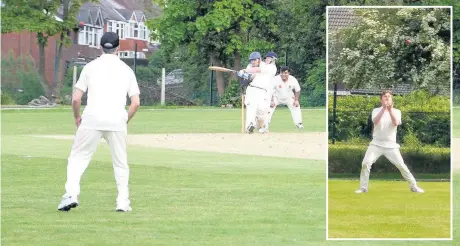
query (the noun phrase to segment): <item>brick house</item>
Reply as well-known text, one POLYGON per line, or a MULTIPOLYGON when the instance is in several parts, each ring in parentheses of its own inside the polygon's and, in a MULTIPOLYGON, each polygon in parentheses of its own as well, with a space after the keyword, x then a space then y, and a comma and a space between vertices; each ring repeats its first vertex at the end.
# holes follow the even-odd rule
MULTIPOLYGON (((69 47, 65 47, 63 51, 63 55, 61 63, 62 67, 59 75, 55 74, 55 70, 57 66, 55 57, 57 52, 59 35, 49 37, 48 44, 45 48, 45 79, 51 84, 56 76, 63 81, 68 66, 72 65, 73 61, 79 60, 83 63, 94 59, 101 55, 102 51, 99 46, 100 39, 104 32, 109 31, 113 31, 118 33, 120 37, 120 43, 119 56, 126 61, 132 60, 135 56, 134 50, 137 43, 137 57, 139 63, 147 64, 149 55, 158 49, 159 43, 149 39, 149 31, 145 24, 147 19, 156 17, 150 10, 149 14, 144 13, 146 7, 134 0, 100 0, 99 3, 84 3, 77 16, 78 23, 70 36, 72 43, 69 47)), ((11 51, 15 56, 26 55, 30 55, 37 64, 39 57, 36 34, 25 31, 20 33, 7 33, 1 35, 2 42, 1 49, 3 56, 7 56, 11 51)), ((62 21, 62 11, 56 16, 56 20, 62 21)))

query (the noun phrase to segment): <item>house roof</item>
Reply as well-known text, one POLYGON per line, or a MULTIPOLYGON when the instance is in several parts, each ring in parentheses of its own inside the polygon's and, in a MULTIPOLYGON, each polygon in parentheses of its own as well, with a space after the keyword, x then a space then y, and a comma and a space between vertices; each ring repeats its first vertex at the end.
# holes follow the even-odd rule
POLYGON ((126 21, 131 19, 131 17, 133 13, 133 11, 132 10, 124 9, 115 9, 126 21))
POLYGON ((360 20, 358 18, 355 14, 353 8, 329 8, 328 19, 328 31, 331 32, 335 31, 356 23, 360 20))
MULTIPOLYGON (((104 20, 128 21, 134 13, 139 22, 144 15, 148 18, 153 18, 159 15, 160 11, 158 6, 151 1, 131 0, 100 0, 96 3, 87 2, 83 3, 77 16, 77 21, 82 21, 86 23, 91 24, 95 23, 97 19, 98 11, 101 11, 102 16, 104 20)), ((61 6, 58 12, 57 18, 63 19, 63 7, 61 6)))
POLYGON ((99 5, 101 6, 103 17, 106 20, 112 20, 121 21, 125 21, 124 17, 118 12, 117 13, 116 9, 124 9, 124 7, 113 0, 99 0, 99 5))

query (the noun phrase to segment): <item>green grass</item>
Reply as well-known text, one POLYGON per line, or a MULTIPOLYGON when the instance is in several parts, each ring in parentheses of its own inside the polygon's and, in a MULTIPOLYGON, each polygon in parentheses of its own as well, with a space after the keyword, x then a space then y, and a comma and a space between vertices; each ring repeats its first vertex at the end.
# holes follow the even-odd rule
MULTIPOLYGON (((413 173, 413 174, 417 180, 425 180, 430 181, 428 180, 434 181, 438 180, 449 181, 450 179, 450 173, 435 174, 423 173, 413 173)), ((383 173, 371 173, 371 178, 374 180, 391 180, 395 181, 404 180, 404 179, 400 172, 389 173, 385 173, 381 172, 383 173)), ((340 179, 359 179, 359 172, 358 174, 354 173, 330 173, 329 176, 329 180, 340 179)))
MULTIPOLYGON (((75 131, 70 110, 66 109, 51 110, 24 110, 2 111, 2 245, 229 245, 282 245, 307 244, 313 239, 319 242, 324 239, 325 163, 321 161, 287 158, 280 158, 160 149, 135 146, 128 146, 128 157, 131 169, 130 189, 133 213, 115 213, 116 187, 107 144, 101 143, 82 179, 81 186, 80 206, 68 213, 58 212, 56 208, 64 191, 66 164, 72 141, 33 137, 29 134, 64 134, 73 135, 75 131)), ((130 133, 219 132, 240 132, 239 110, 179 110, 141 110, 129 127, 130 133)), ((278 110, 274 117, 272 131, 295 132, 288 110, 278 110)), ((325 111, 305 111, 304 116, 311 118, 308 131, 321 131, 319 121, 325 111)))
POLYGON ((354 190, 359 186, 359 181, 330 180, 328 188, 329 192, 328 200, 329 204, 329 238, 450 238, 450 182, 419 182, 419 186, 426 190, 426 194, 411 193, 406 182, 376 181, 371 181, 369 193, 355 194, 354 190))
MULTIPOLYGON (((129 133, 212 133, 216 132, 223 133, 237 133, 241 132, 241 113, 240 109, 226 109, 214 108, 212 109, 203 109, 199 110, 195 109, 143 109, 139 111, 130 123, 128 129, 129 133)), ((71 134, 75 131, 72 110, 67 108, 61 109, 29 110, 2 110, 2 133, 11 134, 71 134)), ((326 117, 326 113, 324 109, 302 110, 303 123, 306 131, 315 132, 325 132, 326 128, 325 121, 326 117)), ((286 108, 280 108, 275 111, 270 128, 271 132, 297 132, 290 115, 290 111, 286 108)))
MULTIPOLYGON (((187 151, 180 151, 130 146, 128 150, 131 169, 130 184, 133 213, 114 213, 116 188, 107 144, 101 143, 89 167, 82 178, 81 206, 67 213, 58 212, 56 208, 64 189, 66 162, 72 142, 68 140, 40 139, 28 135, 33 134, 62 134, 73 135, 75 131, 71 111, 67 109, 52 110, 24 110, 2 111, 2 177, 1 181, 2 189, 1 219, 2 245, 334 245, 455 245, 451 242, 377 242, 326 241, 326 195, 325 162, 301 159, 279 158, 187 151)), ((141 110, 128 128, 131 133, 218 132, 240 132, 240 110, 179 110, 141 110)), ((325 110, 306 110, 304 114, 305 131, 325 131, 325 110)), ((273 118, 272 131, 295 132, 288 110, 277 110, 273 118)), ((460 218, 460 202, 455 202, 455 218, 460 218)), ((455 240, 460 239, 457 235, 460 227, 455 223, 455 240)), ((459 186, 460 174, 454 178, 455 186, 459 186)), ((460 189, 455 189, 456 201, 460 195, 460 189)))

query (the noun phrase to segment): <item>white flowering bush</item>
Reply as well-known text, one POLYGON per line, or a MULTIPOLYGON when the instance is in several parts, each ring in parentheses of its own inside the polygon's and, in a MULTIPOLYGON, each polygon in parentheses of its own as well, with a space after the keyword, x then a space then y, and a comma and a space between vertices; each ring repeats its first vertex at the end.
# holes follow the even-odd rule
POLYGON ((426 9, 406 8, 404 9, 366 9, 354 10, 359 20, 357 24, 329 33, 329 83, 345 83, 348 88, 390 88, 397 84, 404 83, 411 84, 418 89, 429 89, 450 88, 450 17, 448 9, 426 9))

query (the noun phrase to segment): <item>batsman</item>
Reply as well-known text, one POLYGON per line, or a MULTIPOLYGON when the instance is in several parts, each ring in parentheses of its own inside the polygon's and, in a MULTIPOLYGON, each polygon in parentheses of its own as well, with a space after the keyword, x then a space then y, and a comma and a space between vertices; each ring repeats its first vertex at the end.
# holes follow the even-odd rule
POLYGON ((237 72, 238 76, 248 82, 245 92, 245 98, 244 103, 246 107, 246 116, 245 127, 246 133, 252 134, 256 126, 262 133, 264 128, 265 118, 269 109, 270 104, 271 82, 276 73, 277 69, 274 61, 278 56, 273 52, 269 52, 267 55, 266 62, 261 61, 261 56, 259 52, 252 52, 249 57, 249 63, 246 69, 243 69, 237 72))

